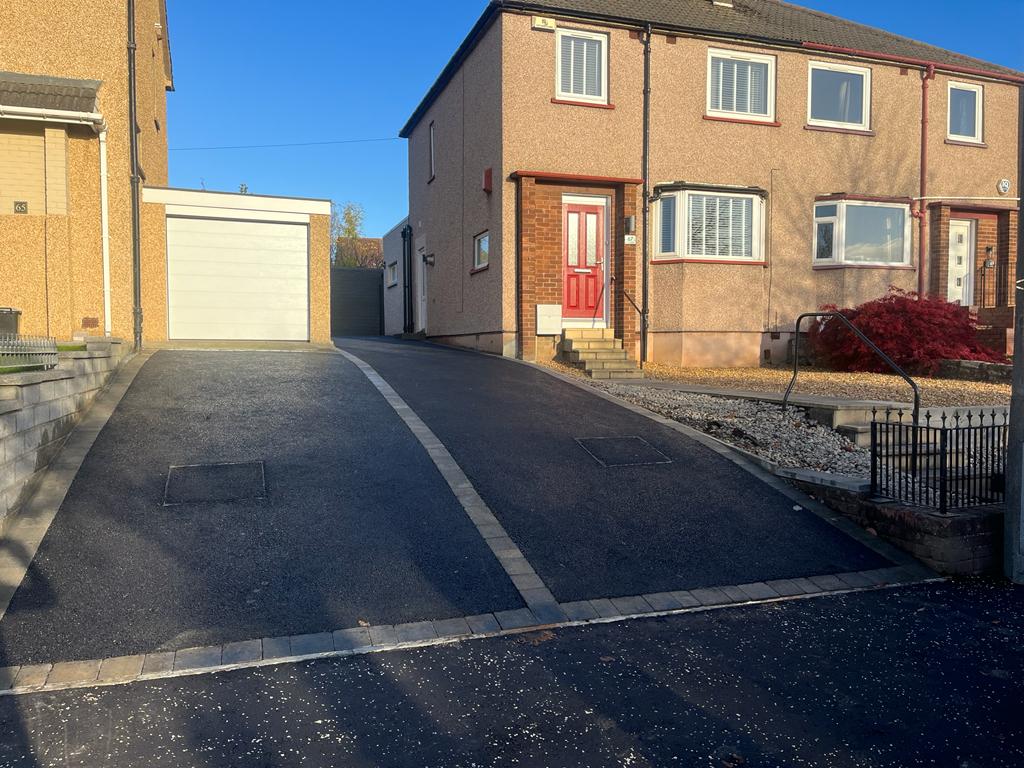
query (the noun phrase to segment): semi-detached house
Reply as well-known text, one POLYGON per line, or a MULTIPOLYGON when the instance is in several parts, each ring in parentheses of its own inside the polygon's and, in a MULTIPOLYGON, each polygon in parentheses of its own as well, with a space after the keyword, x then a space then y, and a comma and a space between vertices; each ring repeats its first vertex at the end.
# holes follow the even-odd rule
POLYGON ((531 360, 554 355, 563 329, 609 328, 635 360, 645 337, 647 359, 681 365, 751 365, 784 357, 796 316, 826 304, 851 306, 884 294, 892 286, 934 294, 977 308, 994 346, 1005 345, 1013 311, 1013 264, 1017 247, 1021 138, 1021 73, 777 0, 551 0, 547 2, 491 2, 401 132, 409 149, 409 212, 404 266, 412 280, 393 281, 405 294, 405 329, 434 339, 531 360))

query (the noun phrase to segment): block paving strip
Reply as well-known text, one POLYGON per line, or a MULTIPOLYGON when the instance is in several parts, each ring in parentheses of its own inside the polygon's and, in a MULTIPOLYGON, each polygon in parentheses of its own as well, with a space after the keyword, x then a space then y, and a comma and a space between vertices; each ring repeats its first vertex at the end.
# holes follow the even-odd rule
POLYGON ((568 619, 553 595, 474 487, 469 479, 444 445, 414 411, 374 368, 356 356, 339 348, 339 353, 356 366, 379 392, 404 422, 425 450, 488 546, 503 568, 527 605, 527 609, 499 613, 499 621, 504 630, 519 622, 535 623, 538 615, 546 622, 555 623, 568 619))
POLYGON ((278 664, 425 647, 537 631, 757 605, 945 581, 921 564, 798 579, 569 602, 556 605, 561 621, 544 620, 531 608, 431 621, 342 629, 330 632, 252 640, 132 656, 0 668, 0 696, 5 696, 103 686, 254 668, 278 664))

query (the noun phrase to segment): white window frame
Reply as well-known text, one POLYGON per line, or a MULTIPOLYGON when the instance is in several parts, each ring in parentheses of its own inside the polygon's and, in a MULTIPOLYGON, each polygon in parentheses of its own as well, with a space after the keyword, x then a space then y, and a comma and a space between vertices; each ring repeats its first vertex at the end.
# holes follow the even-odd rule
POLYGON ((948 81, 947 86, 947 140, 980 144, 984 142, 983 134, 984 122, 983 116, 984 112, 984 86, 955 81, 948 81), (976 96, 975 133, 974 137, 952 134, 952 93, 953 89, 974 92, 976 96))
POLYGON ((557 28, 555 36, 555 88, 556 98, 561 101, 580 102, 607 105, 609 101, 609 68, 608 64, 609 34, 592 32, 568 28, 557 28), (562 39, 566 36, 600 41, 601 58, 600 65, 602 73, 602 93, 598 96, 589 96, 566 92, 561 89, 561 59, 562 39))
POLYGON ((397 261, 387 265, 387 287, 390 288, 395 287, 398 283, 398 278, 397 261))
POLYGON ((869 68, 818 61, 810 61, 808 65, 807 88, 807 124, 813 126, 870 131, 871 122, 872 82, 872 70, 869 68), (813 75, 814 70, 834 71, 862 75, 864 79, 863 99, 862 110, 863 122, 856 123, 815 119, 812 115, 813 75))
POLYGON ((912 241, 912 219, 910 205, 905 203, 838 199, 834 200, 816 200, 812 209, 813 223, 811 243, 812 247, 811 256, 813 266, 845 266, 891 268, 907 267, 911 265, 912 241), (899 262, 887 262, 881 261, 869 262, 859 261, 845 262, 845 243, 847 210, 851 206, 897 208, 904 209, 904 231, 903 236, 904 250, 903 259, 899 262), (817 225, 821 221, 835 221, 833 237, 833 258, 826 260, 817 258, 817 225), (816 217, 816 208, 823 205, 837 205, 837 217, 816 217))
POLYGON ((429 174, 428 183, 435 178, 436 163, 435 162, 435 122, 431 121, 429 125, 429 174))
POLYGON ((675 260, 721 262, 764 263, 765 216, 764 212, 765 202, 763 196, 737 191, 702 190, 696 188, 663 193, 661 199, 672 197, 676 198, 675 249, 673 253, 661 252, 660 226, 661 222, 661 207, 660 202, 657 210, 653 260, 675 260), (719 256, 689 253, 689 215, 691 195, 710 196, 725 198, 743 198, 752 200, 751 257, 735 256, 719 256))
POLYGON ((706 86, 706 115, 713 117, 721 117, 729 119, 738 119, 769 123, 774 123, 776 119, 776 56, 755 54, 726 49, 709 48, 707 55, 706 86), (712 108, 712 65, 715 58, 768 64, 767 87, 767 103, 768 111, 766 115, 749 112, 736 112, 712 108))
POLYGON ((489 231, 484 231, 474 237, 473 254, 473 269, 478 270, 488 266, 489 264, 489 231), (482 262, 480 259, 480 244, 485 238, 488 242, 487 256, 482 262))
POLYGON ((680 225, 680 206, 682 202, 682 196, 678 193, 673 192, 660 195, 657 207, 654 230, 655 234, 655 258, 670 259, 677 259, 680 255, 679 243, 680 225), (675 227, 673 247, 671 251, 662 251, 662 234, 661 230, 662 224, 662 201, 667 198, 672 198, 675 203, 675 227))

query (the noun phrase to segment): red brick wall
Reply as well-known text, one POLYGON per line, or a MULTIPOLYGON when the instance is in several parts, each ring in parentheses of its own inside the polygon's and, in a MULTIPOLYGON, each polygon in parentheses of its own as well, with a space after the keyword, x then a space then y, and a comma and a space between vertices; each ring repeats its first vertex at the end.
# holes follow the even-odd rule
MULTIPOLYGON (((617 338, 621 338, 626 348, 632 350, 637 342, 637 313, 623 295, 623 288, 639 303, 636 288, 636 246, 625 246, 623 240, 623 216, 636 215, 636 185, 590 186, 548 182, 532 178, 520 178, 519 183, 519 356, 527 360, 537 360, 538 340, 536 333, 536 304, 561 304, 563 300, 563 223, 562 194, 603 195, 611 197, 610 218, 610 235, 611 239, 610 268, 615 279, 611 287, 609 317, 617 338)), ((551 349, 545 344, 540 344, 540 350, 551 349)))
POLYGON ((948 276, 949 223, 951 218, 976 220, 975 284, 974 305, 980 307, 995 307, 1012 306, 1014 302, 1014 266, 1016 258, 1018 212, 1014 211, 1001 212, 996 215, 952 209, 949 205, 933 205, 929 212, 930 252, 929 293, 941 297, 947 296, 948 276), (987 250, 990 245, 993 249, 992 258, 995 262, 995 267, 986 268, 987 250))
POLYGON ((929 278, 928 293, 932 295, 945 297, 947 293, 948 281, 948 250, 950 207, 941 205, 933 205, 929 210, 930 267, 928 271, 929 278))

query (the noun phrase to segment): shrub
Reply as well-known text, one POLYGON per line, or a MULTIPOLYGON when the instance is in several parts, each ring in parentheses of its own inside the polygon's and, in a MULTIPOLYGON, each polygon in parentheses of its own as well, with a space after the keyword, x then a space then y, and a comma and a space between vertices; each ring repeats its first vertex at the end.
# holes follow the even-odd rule
MULTIPOLYGON (((905 370, 914 374, 933 374, 943 359, 963 359, 1005 363, 1006 357, 979 345, 976 337, 977 323, 969 308, 950 303, 941 298, 927 297, 919 299, 917 294, 892 287, 884 297, 867 302, 853 309, 840 310, 854 325, 905 370)), ((812 327, 809 336, 817 361, 830 368, 842 371, 891 372, 888 366, 838 320, 830 319, 812 327)), ((828 305, 822 311, 836 311, 835 305, 828 305)))

